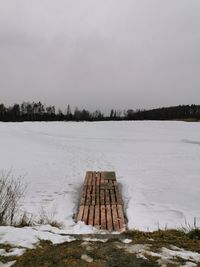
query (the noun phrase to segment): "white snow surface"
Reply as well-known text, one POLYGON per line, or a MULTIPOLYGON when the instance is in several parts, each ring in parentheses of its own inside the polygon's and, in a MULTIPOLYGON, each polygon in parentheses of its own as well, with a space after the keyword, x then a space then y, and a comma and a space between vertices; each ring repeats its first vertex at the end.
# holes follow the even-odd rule
POLYGON ((11 250, 7 252, 6 250, 2 249, 0 249, 0 256, 10 257, 11 256, 21 256, 25 251, 25 249, 19 248, 11 248, 13 249, 9 249, 11 250))
POLYGON ((175 246, 171 246, 170 245, 171 249, 164 247, 158 252, 155 252, 151 251, 151 245, 149 244, 125 244, 125 247, 121 244, 117 244, 117 247, 121 249, 126 248, 125 249, 128 253, 132 253, 136 254, 136 256, 140 258, 147 259, 146 256, 149 255, 153 257, 157 257, 158 258, 157 262, 162 266, 168 266, 169 263, 179 266, 177 261, 179 257, 180 258, 185 261, 185 264, 180 266, 190 267, 195 266, 197 265, 195 263, 200 263, 200 254, 195 252, 185 250, 181 248, 179 248, 175 246))
POLYGON ((0 123, 0 146, 1 152, 0 171, 8 172, 11 168, 14 177, 22 176, 27 186, 27 193, 21 207, 36 217, 39 213, 42 207, 56 220, 63 223, 65 233, 89 233, 95 231, 90 227, 81 227, 74 222, 73 217, 77 210, 81 187, 87 170, 101 171, 105 170, 116 172, 117 179, 122 191, 129 229, 156 230, 160 227, 177 228, 187 223, 193 225, 194 217, 197 217, 197 225, 200 225, 200 210, 199 206, 200 200, 200 123, 148 121, 126 121, 124 122, 46 122, 0 123))
POLYGON ((156 257, 161 258, 158 260, 158 264, 159 262, 161 266, 167 266, 166 263, 176 263, 176 258, 180 258, 187 261, 183 266, 187 267, 196 266, 195 262, 196 263, 199 263, 200 261, 200 254, 195 252, 189 251, 173 246, 173 250, 164 247, 161 249, 161 253, 157 253, 149 251, 146 251, 146 253, 154 257, 156 257))
POLYGON ((4 263, 0 262, 0 267, 11 267, 13 265, 15 265, 13 264, 17 261, 9 261, 11 262, 4 263))
MULTIPOLYGON (((49 240, 54 244, 56 244, 66 242, 70 242, 75 240, 76 239, 68 235, 62 235, 62 232, 50 226, 34 227, 26 227, 20 228, 5 226, 1 226, 0 229, 0 244, 8 244, 14 247, 30 248, 34 248, 37 244, 38 245, 41 240, 49 240)), ((20 250, 13 250, 15 251, 10 251, 12 255, 16 255, 17 251, 19 253, 20 250)), ((0 255, 4 255, 4 251, 0 251, 0 255)), ((6 254, 6 256, 11 256, 8 254, 6 254)))
POLYGON ((175 251, 170 249, 168 249, 164 247, 163 246, 161 253, 164 257, 167 257, 173 259, 174 257, 178 257, 186 260, 191 260, 196 262, 200 262, 200 254, 195 252, 187 251, 183 249, 179 248, 175 248, 177 249, 175 251))

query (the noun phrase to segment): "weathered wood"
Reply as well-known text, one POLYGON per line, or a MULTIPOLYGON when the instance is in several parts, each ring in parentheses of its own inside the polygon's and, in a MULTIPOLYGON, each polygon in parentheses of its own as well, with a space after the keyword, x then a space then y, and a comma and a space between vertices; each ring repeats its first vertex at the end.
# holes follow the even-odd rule
POLYGON ((122 205, 123 204, 122 201, 121 195, 117 186, 115 186, 115 190, 116 200, 118 204, 122 205))
POLYGON ((89 172, 88 183, 88 185, 92 185, 92 183, 93 173, 91 172, 89 172))
POLYGON ((88 224, 90 225, 94 225, 94 206, 90 206, 89 209, 89 213, 88 224))
POLYGON ((101 184, 100 187, 102 190, 108 190, 106 189, 110 190, 114 189, 114 185, 107 183, 103 184, 101 184))
POLYGON ((96 188, 93 184, 92 189, 92 203, 90 204, 95 205, 96 203, 96 199, 95 201, 96 197, 96 188))
POLYGON ((97 172, 96 181, 96 185, 99 186, 100 184, 101 177, 100 176, 100 172, 97 172))
POLYGON ((115 172, 102 172, 103 179, 106 180, 116 180, 116 177, 115 172))
POLYGON ((78 216, 77 217, 77 221, 82 221, 84 209, 84 207, 82 204, 79 208, 78 216))
POLYGON ((111 203, 112 204, 117 204, 115 194, 115 192, 113 188, 111 191, 110 189, 111 203))
POLYGON ((123 210, 122 205, 117 205, 118 218, 119 222, 119 228, 121 229, 125 228, 124 211, 123 213, 123 210))
POLYGON ((86 174, 84 182, 84 185, 88 185, 88 181, 90 173, 91 172, 87 171, 86 174))
POLYGON ((95 172, 88 171, 86 174, 80 200, 80 204, 79 209, 77 215, 77 221, 82 221, 86 223, 84 224, 92 225, 100 229, 111 231, 122 231, 125 227, 125 221, 123 207, 123 203, 121 195, 117 185, 116 177, 114 172, 95 172))
POLYGON ((105 203, 106 205, 110 205, 110 193, 108 189, 106 189, 105 192, 105 203))
POLYGON ((94 224, 94 226, 100 226, 100 207, 101 206, 97 205, 96 204, 95 209, 94 224))
POLYGON ((96 192, 95 201, 95 205, 100 205, 100 186, 96 186, 96 192))
POLYGON ((101 222, 101 229, 105 230, 106 228, 106 210, 105 205, 101 205, 100 209, 101 211, 101 216, 100 214, 101 222))
POLYGON ((91 203, 91 194, 92 186, 90 185, 87 186, 86 200, 85 205, 90 205, 91 203))
POLYGON ((83 219, 82 220, 86 223, 84 224, 88 224, 88 216, 89 210, 89 206, 84 206, 84 208, 83 219))
POLYGON ((115 231, 119 231, 120 230, 118 218, 117 210, 117 206, 116 205, 112 205, 112 211, 113 225, 115 231))
POLYGON ((100 189, 100 203, 101 205, 105 205, 105 191, 100 189))
POLYGON ((95 186, 96 186, 96 172, 93 172, 92 175, 92 185, 95 186))
POLYGON ((80 203, 80 205, 85 205, 86 198, 87 194, 87 187, 88 186, 84 185, 82 191, 80 203))
POLYGON ((111 206, 110 205, 106 205, 106 215, 107 219, 106 217, 107 223, 107 229, 108 231, 112 231, 113 229, 113 224, 112 217, 111 206))

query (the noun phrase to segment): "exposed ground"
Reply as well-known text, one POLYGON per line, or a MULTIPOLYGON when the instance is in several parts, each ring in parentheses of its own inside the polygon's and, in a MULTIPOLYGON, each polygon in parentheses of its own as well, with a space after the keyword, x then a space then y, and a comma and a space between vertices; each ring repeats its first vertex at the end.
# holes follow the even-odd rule
MULTIPOLYGON (((41 241, 35 249, 29 249, 22 255, 18 257, 12 256, 0 256, 0 261, 2 263, 15 261, 13 266, 20 267, 69 266, 80 267, 84 266, 99 267, 103 267, 112 266, 110 267, 125 266, 131 267, 140 266, 165 266, 169 267, 176 266, 200 266, 200 230, 194 230, 187 234, 182 231, 174 230, 167 230, 165 231, 157 231, 152 233, 148 233, 136 231, 128 231, 118 235, 73 235, 76 239, 75 241, 54 245, 49 241, 41 241)), ((11 251, 11 246, 1 245, 0 249, 4 249, 8 252, 11 251)))

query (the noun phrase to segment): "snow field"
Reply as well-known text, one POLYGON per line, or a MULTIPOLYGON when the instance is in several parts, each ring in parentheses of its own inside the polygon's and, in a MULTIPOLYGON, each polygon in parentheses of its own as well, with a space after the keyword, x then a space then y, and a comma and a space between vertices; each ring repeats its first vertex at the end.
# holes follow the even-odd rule
POLYGON ((108 170, 116 172, 118 182, 121 186, 129 229, 156 230, 160 228, 175 228, 185 226, 185 222, 192 226, 196 216, 197 224, 200 224, 200 181, 199 177, 200 169, 200 123, 146 121, 128 122, 82 122, 78 123, 72 122, 35 122, 13 123, 0 123, 0 145, 1 151, 0 170, 6 172, 11 169, 14 176, 23 176, 24 181, 27 185, 27 193, 22 208, 37 217, 42 207, 47 212, 49 216, 64 224, 65 233, 88 232, 95 231, 89 227, 78 227, 73 220, 73 216, 76 212, 79 199, 80 189, 84 179, 85 171, 90 170, 108 170))

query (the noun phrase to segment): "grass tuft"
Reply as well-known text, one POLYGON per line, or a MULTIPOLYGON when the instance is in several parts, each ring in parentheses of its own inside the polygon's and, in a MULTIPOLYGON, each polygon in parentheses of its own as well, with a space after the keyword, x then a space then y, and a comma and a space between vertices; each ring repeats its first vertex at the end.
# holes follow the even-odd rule
POLYGON ((189 238, 196 240, 200 240, 200 228, 198 228, 191 230, 188 234, 189 238))

